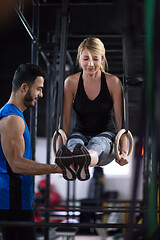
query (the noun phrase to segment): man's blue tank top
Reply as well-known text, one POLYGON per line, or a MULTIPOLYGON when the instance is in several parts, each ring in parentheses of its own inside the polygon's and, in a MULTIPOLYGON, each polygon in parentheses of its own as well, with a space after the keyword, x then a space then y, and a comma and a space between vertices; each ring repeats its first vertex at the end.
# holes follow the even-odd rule
MULTIPOLYGON (((32 176, 28 175, 18 174, 13 173, 4 155, 1 144, 1 140, 0 142, 0 209, 7 209, 26 210, 30 210, 34 208, 32 207, 33 201, 33 181, 32 176)), ((31 143, 30 138, 30 133, 27 125, 24 118, 23 114, 15 105, 11 104, 5 104, 0 110, 0 119, 7 116, 12 115, 17 115, 21 117, 24 121, 25 123, 25 130, 23 135, 25 144, 25 151, 23 157, 28 159, 32 159, 31 143)))

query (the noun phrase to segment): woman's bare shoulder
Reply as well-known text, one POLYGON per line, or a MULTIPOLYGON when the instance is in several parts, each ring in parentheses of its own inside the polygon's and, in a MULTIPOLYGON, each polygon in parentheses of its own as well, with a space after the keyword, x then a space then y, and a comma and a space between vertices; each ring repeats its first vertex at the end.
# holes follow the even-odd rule
POLYGON ((73 74, 68 76, 65 80, 65 82, 74 82, 78 80, 79 80, 80 74, 80 72, 73 74))
POLYGON ((105 72, 106 80, 109 82, 116 84, 116 83, 120 83, 120 79, 115 75, 105 72))
POLYGON ((122 86, 121 83, 120 79, 115 75, 109 73, 105 73, 106 79, 106 80, 108 87, 109 90, 111 95, 115 92, 120 91, 121 91, 122 86))
POLYGON ((64 82, 65 86, 66 87, 73 87, 73 88, 77 86, 79 81, 79 78, 81 73, 79 72, 77 73, 76 73, 72 75, 69 75, 65 80, 65 84, 64 82))

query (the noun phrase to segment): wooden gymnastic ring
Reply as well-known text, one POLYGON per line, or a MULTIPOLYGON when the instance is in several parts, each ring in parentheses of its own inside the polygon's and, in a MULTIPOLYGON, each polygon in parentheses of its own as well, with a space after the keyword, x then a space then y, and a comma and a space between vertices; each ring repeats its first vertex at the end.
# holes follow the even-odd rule
POLYGON ((127 155, 129 158, 132 154, 133 150, 133 137, 130 131, 128 130, 126 131, 125 129, 121 129, 117 134, 115 140, 115 155, 117 160, 118 160, 122 159, 120 157, 118 147, 119 149, 119 141, 122 135, 125 134, 126 134, 129 140, 129 150, 127 155))
POLYGON ((65 133, 62 129, 58 129, 60 130, 54 132, 52 140, 53 150, 53 151, 55 155, 58 150, 57 147, 57 141, 59 134, 61 136, 63 145, 66 145, 67 141, 67 137, 65 133))

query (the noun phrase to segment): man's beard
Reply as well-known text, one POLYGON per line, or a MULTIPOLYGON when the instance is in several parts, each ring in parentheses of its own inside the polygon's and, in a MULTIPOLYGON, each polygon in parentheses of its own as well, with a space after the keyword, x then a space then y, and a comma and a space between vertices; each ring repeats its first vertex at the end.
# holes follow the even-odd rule
POLYGON ((24 97, 24 105, 27 107, 34 107, 33 100, 34 102, 33 96, 32 98, 30 90, 29 88, 25 96, 24 97))

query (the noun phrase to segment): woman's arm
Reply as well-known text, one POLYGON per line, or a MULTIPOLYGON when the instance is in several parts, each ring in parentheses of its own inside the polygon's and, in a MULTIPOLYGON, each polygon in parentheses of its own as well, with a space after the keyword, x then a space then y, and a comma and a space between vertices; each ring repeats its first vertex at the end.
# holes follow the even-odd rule
POLYGON ((74 84, 73 80, 74 82, 73 76, 70 76, 65 80, 64 85, 64 94, 63 107, 63 111, 62 128, 63 130, 66 134, 67 136, 69 129, 71 120, 72 110, 72 106, 74 98, 74 84))
MULTIPOLYGON (((123 99, 121 82, 120 82, 119 78, 113 75, 109 75, 108 80, 107 82, 110 93, 113 100, 113 106, 115 117, 116 124, 117 128, 117 131, 120 131, 122 128, 122 121, 123 115, 122 117, 123 111, 122 112, 123 106, 123 99)), ((121 161, 117 163, 121 164, 119 165, 124 165, 128 163, 127 156, 127 136, 124 134, 123 134, 120 140, 120 151, 121 161)))
MULTIPOLYGON (((64 90, 63 107, 63 112, 62 125, 62 129, 65 133, 67 137, 68 134, 71 120, 72 112, 72 106, 75 96, 75 94, 77 87, 76 88, 77 82, 77 77, 74 77, 78 75, 77 74, 73 74, 75 75, 68 76, 65 81, 64 84, 64 90)), ((58 139, 58 148, 63 145, 62 137, 59 134, 58 139)))

